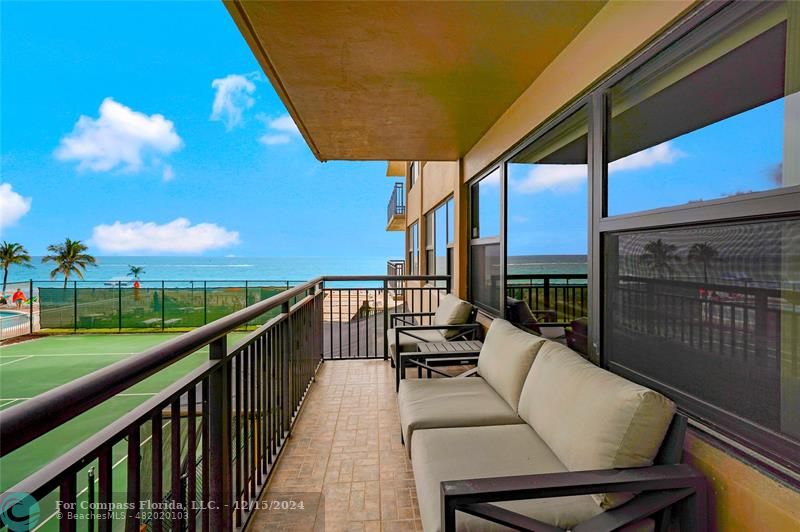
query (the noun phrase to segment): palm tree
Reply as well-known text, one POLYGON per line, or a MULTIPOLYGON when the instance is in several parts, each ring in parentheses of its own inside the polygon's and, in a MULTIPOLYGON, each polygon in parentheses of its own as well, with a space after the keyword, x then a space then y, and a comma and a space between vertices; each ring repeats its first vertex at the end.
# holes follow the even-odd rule
POLYGON ((30 267, 31 257, 25 248, 21 244, 4 241, 0 246, 0 262, 3 268, 3 278, 2 293, 6 292, 8 272, 11 265, 16 265, 30 267))
POLYGON ((690 262, 702 264, 703 270, 704 282, 708 284, 708 269, 709 265, 717 260, 719 253, 713 246, 708 243, 694 243, 689 250, 688 257, 690 262))
POLYGON ((664 272, 670 272, 672 269, 672 264, 678 260, 676 253, 677 248, 674 244, 665 243, 661 238, 649 242, 645 244, 643 258, 657 273, 664 272))
POLYGON ((91 255, 84 252, 89 248, 80 241, 67 238, 63 244, 56 244, 48 246, 48 250, 51 254, 42 258, 42 263, 52 262, 57 265, 50 273, 50 277, 54 279, 58 274, 64 274, 64 287, 66 289, 69 276, 74 273, 78 278, 83 279, 83 274, 88 266, 96 266, 96 259, 91 255))
POLYGON ((127 275, 129 276, 133 276, 135 280, 139 280, 139 276, 144 274, 145 272, 144 267, 129 265, 129 271, 127 275))

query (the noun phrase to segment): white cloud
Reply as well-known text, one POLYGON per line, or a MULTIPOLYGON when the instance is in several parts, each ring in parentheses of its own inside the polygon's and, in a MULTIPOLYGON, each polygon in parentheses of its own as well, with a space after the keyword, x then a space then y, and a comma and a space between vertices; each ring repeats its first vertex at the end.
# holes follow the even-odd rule
POLYGON ((213 80, 211 85, 216 91, 212 106, 211 121, 223 121, 228 131, 242 123, 244 111, 252 107, 256 101, 250 96, 257 90, 253 80, 258 78, 256 73, 244 74, 246 75, 234 74, 213 80))
POLYGON ((157 167, 161 165, 160 156, 168 155, 181 147, 183 142, 176 132, 173 123, 160 114, 145 115, 115 101, 109 97, 101 103, 97 120, 82 114, 71 133, 62 138, 59 146, 55 151, 56 158, 63 161, 78 161, 78 169, 102 172, 118 168, 127 172, 137 172, 147 165, 157 167))
MULTIPOLYGON (((570 192, 576 190, 581 184, 586 182, 588 173, 587 165, 537 165, 532 168, 526 177, 512 182, 512 187, 519 193, 533 193, 545 190, 551 190, 557 192, 570 192)), ((613 174, 618 172, 633 171, 652 167, 658 165, 671 164, 686 154, 675 148, 669 141, 663 143, 630 155, 609 164, 609 174, 613 174)))
POLYGON ((103 252, 112 253, 130 253, 134 254, 149 253, 201 253, 205 251, 239 244, 239 234, 213 223, 200 223, 193 226, 187 218, 178 218, 170 222, 160 225, 154 222, 137 221, 125 223, 117 221, 109 225, 103 224, 94 227, 91 242, 103 252))
POLYGON ((175 176, 174 171, 171 165, 167 164, 163 167, 162 177, 165 182, 173 180, 175 176))
POLYGON ((269 131, 259 138, 259 142, 266 145, 277 145, 286 144, 290 142, 295 138, 300 136, 300 132, 291 117, 287 114, 275 118, 271 118, 264 115, 259 115, 259 119, 267 125, 269 131))
POLYGON ((670 141, 663 143, 630 155, 609 164, 609 173, 612 174, 616 172, 636 170, 647 168, 662 164, 670 164, 686 155, 674 147, 670 141))
POLYGON ((0 231, 4 228, 15 224, 30 210, 32 201, 31 197, 24 197, 20 194, 14 191, 12 185, 8 183, 0 183, 0 231))
POLYGON ((511 183, 515 190, 521 193, 533 193, 548 189, 560 192, 565 192, 574 190, 587 179, 587 167, 584 163, 580 165, 537 165, 532 168, 527 176, 521 180, 511 183))

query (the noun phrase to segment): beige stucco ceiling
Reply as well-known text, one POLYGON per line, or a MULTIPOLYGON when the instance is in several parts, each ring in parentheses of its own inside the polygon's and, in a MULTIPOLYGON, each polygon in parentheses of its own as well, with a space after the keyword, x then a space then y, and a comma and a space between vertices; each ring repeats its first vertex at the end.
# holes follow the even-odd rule
POLYGON ((319 160, 454 160, 464 155, 498 118, 604 5, 599 1, 455 2, 305 2, 232 0, 224 3, 309 145, 319 160))

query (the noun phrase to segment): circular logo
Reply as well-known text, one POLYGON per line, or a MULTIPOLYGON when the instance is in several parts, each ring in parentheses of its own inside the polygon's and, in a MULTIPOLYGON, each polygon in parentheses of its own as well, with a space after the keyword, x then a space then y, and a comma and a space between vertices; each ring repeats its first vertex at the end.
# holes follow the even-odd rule
POLYGON ((40 515, 40 508, 37 500, 27 493, 16 492, 6 493, 0 504, 0 519, 3 525, 7 526, 11 532, 20 532, 29 530, 38 523, 40 515))

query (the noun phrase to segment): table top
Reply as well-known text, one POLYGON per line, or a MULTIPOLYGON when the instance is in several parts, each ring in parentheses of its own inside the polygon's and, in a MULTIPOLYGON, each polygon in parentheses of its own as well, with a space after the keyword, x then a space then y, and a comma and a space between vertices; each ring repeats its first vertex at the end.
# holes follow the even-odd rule
POLYGON ((418 343, 418 352, 427 354, 434 353, 477 353, 481 350, 482 342, 474 340, 468 340, 464 341, 432 342, 418 343))

